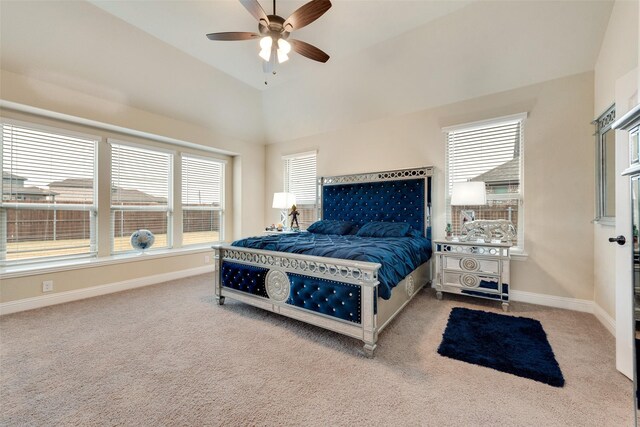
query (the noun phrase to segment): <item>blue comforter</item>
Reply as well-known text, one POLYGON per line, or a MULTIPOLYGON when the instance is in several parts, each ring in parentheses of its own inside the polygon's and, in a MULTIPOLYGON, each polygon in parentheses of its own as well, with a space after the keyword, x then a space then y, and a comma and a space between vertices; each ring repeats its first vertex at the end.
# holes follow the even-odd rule
POLYGON ((352 235, 327 235, 304 232, 295 234, 271 235, 247 238, 233 242, 232 246, 301 254, 352 260, 380 263, 378 294, 385 299, 389 299, 393 288, 412 271, 431 257, 431 239, 420 237, 403 237, 385 238, 363 237, 352 235))

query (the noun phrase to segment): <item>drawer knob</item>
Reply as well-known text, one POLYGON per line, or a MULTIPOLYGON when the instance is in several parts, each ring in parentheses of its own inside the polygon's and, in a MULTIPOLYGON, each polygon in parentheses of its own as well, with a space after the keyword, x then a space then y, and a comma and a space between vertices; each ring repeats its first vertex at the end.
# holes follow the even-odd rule
POLYGON ((460 278, 461 285, 468 288, 474 288, 478 286, 479 284, 479 279, 477 276, 469 274, 463 274, 460 278))
POLYGON ((475 271, 479 270, 480 266, 480 264, 476 259, 472 258, 462 258, 460 261, 460 267, 462 270, 471 271, 475 271))

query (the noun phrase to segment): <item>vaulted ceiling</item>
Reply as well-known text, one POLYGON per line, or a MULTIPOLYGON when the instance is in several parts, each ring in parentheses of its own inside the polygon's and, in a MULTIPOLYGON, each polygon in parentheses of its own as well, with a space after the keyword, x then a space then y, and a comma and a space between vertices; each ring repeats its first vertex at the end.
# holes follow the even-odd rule
MULTIPOLYGON (((295 33, 295 37, 318 46, 332 56, 328 63, 321 64, 296 55, 279 67, 276 77, 262 74, 257 40, 242 42, 211 42, 204 34, 223 31, 256 31, 257 23, 237 0, 207 1, 92 1, 16 2, 0 1, 0 68, 121 103, 215 129, 255 143, 290 140, 392 115, 398 115, 577 73, 593 70, 612 7, 612 1, 485 1, 397 0, 357 1, 333 0, 333 7, 317 21, 295 33)), ((285 0, 276 2, 278 14, 285 17, 306 2, 285 0)), ((273 3, 261 1, 263 7, 269 14, 273 3)))

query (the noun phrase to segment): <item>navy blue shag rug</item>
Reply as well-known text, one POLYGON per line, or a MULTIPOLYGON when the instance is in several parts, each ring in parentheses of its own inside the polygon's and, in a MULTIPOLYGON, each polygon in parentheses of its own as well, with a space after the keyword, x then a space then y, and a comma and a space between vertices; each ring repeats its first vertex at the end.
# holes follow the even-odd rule
POLYGON ((447 357, 487 367, 544 383, 556 387, 564 387, 564 378, 542 326, 540 322, 530 318, 510 316, 463 308, 454 308, 451 312, 442 342, 438 349, 438 353, 447 357))

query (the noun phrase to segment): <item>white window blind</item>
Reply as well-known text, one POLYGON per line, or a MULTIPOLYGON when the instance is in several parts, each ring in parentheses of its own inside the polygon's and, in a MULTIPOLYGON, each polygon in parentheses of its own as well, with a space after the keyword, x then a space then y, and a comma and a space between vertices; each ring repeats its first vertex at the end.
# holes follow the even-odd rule
POLYGON ((155 242, 152 248, 164 248, 171 247, 169 215, 171 211, 172 154, 166 152, 109 141, 111 145, 111 199, 112 221, 112 252, 118 252, 131 250, 129 239, 133 232, 140 229, 150 230, 155 236, 155 242))
POLYGON ((486 183, 488 204, 484 206, 476 206, 472 207, 476 214, 476 219, 510 219, 514 224, 518 232, 518 246, 522 249, 523 237, 523 178, 522 170, 523 160, 523 129, 525 114, 445 129, 447 137, 446 163, 447 171, 447 222, 451 223, 455 234, 460 232, 459 210, 467 208, 449 205, 453 183, 471 181, 481 181, 486 183))
POLYGON ((95 225, 95 200, 94 181, 96 162, 97 137, 25 123, 3 122, 0 138, 2 171, 2 197, 0 203, 0 262, 4 263, 52 257, 63 257, 96 254, 95 225))
POLYGON ((310 154, 296 155, 284 158, 285 192, 293 193, 296 197, 296 205, 316 205, 316 188, 317 184, 316 167, 316 153, 310 154))
POLYGON ((183 245, 201 244, 219 241, 223 239, 222 219, 223 215, 223 207, 224 163, 216 160, 183 155, 182 160, 182 175, 183 245))
POLYGON ((316 158, 316 152, 310 153, 302 153, 284 157, 284 191, 295 194, 297 209, 300 214, 298 218, 298 222, 301 229, 305 229, 317 219, 316 199, 317 183, 316 158))

